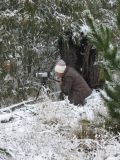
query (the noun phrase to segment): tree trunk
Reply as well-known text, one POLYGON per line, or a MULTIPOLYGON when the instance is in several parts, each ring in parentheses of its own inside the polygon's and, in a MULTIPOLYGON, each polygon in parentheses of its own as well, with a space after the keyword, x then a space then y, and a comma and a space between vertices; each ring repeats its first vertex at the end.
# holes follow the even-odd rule
POLYGON ((80 44, 78 45, 75 44, 72 39, 72 35, 69 31, 68 41, 66 42, 63 37, 60 37, 58 42, 58 46, 60 54, 61 59, 63 59, 66 63, 67 65, 72 67, 76 69, 83 77, 91 88, 98 88, 103 86, 104 82, 104 80, 101 80, 100 77, 100 67, 96 64, 97 60, 97 53, 96 49, 93 49, 91 44, 88 41, 87 37, 83 36, 83 34, 81 34, 81 37, 80 44))

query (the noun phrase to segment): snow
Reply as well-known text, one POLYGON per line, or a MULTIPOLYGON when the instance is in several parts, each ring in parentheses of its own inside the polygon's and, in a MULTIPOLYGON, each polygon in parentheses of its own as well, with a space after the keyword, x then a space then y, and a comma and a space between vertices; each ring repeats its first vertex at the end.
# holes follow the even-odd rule
POLYGON ((4 115, 0 115, 0 122, 8 122, 12 117, 12 115, 10 114, 2 114, 4 115))
POLYGON ((114 6, 116 2, 116 0, 109 0, 109 4, 112 6, 114 6))
POLYGON ((10 11, 8 8, 4 13, 3 11, 1 15, 5 16, 6 17, 14 17, 18 11, 19 10, 10 11))
POLYGON ((83 34, 86 35, 90 32, 90 29, 88 25, 87 24, 83 24, 81 27, 81 32, 85 33, 83 34))
POLYGON ((12 81, 13 79, 13 77, 9 74, 7 74, 4 79, 6 81, 12 81))
POLYGON ((82 139, 78 139, 75 133, 76 129, 80 130, 80 120, 87 119, 91 123, 93 122, 97 124, 101 122, 102 118, 98 116, 98 113, 103 114, 101 115, 107 116, 106 108, 103 101, 100 96, 100 93, 96 91, 93 91, 92 95, 87 98, 84 106, 75 106, 69 103, 67 99, 63 101, 53 102, 51 100, 46 98, 44 102, 40 102, 35 104, 26 104, 26 102, 19 103, 23 106, 12 111, 8 108, 13 108, 14 106, 8 107, 6 111, 5 109, 0 110, 0 119, 5 119, 5 117, 14 117, 8 122, 4 123, 0 123, 0 148, 4 148, 10 153, 11 157, 9 157, 4 153, 0 153, 0 160, 61 160, 105 160, 103 159, 110 160, 120 160, 120 136, 116 137, 110 134, 103 129, 99 129, 98 135, 93 139, 89 137, 82 139))

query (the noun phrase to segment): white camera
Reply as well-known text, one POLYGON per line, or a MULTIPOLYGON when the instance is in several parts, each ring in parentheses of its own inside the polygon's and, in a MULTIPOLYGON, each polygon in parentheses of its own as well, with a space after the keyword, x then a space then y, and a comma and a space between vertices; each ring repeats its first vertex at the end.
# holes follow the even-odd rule
POLYGON ((48 72, 38 72, 37 74, 36 72, 36 77, 39 78, 47 78, 48 76, 48 72))

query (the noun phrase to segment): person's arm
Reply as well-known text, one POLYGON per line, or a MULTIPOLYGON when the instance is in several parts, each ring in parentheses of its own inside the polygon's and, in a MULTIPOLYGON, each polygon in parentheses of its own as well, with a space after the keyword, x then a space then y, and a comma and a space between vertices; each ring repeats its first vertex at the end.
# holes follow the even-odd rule
POLYGON ((67 77, 62 83, 61 81, 60 87, 62 91, 65 95, 70 95, 68 94, 72 91, 71 90, 73 84, 73 80, 72 77, 68 76, 70 77, 67 77))

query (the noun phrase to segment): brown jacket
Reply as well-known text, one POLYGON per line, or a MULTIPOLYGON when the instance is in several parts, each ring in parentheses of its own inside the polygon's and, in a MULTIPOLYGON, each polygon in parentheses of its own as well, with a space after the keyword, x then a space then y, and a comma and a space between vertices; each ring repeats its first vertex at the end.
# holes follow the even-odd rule
POLYGON ((84 99, 90 95, 92 91, 89 87, 88 85, 79 73, 74 69, 70 67, 67 67, 63 76, 62 79, 61 89, 64 94, 67 95, 69 100, 70 100, 70 103, 72 103, 76 105, 81 104, 83 103, 84 99))

